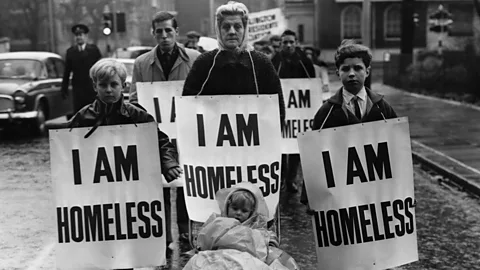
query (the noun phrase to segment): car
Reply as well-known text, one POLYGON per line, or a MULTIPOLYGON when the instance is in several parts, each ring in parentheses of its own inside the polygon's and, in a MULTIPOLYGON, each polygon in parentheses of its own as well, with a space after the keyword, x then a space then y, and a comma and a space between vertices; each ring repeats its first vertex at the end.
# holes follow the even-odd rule
POLYGON ((0 53, 0 128, 7 128, 12 125, 17 124, 26 124, 35 135, 44 135, 47 129, 45 124, 47 120, 73 114, 72 89, 69 85, 69 94, 65 97, 62 95, 61 88, 65 64, 61 56, 57 54, 49 52, 9 52, 7 53, 0 53))
POLYGON ((112 59, 122 63, 126 66, 127 71, 126 86, 123 92, 123 94, 125 102, 128 102, 129 100, 129 93, 132 81, 133 71, 135 59, 119 58, 109 58, 107 59, 112 59))
POLYGON ((134 59, 143 54, 152 50, 155 47, 149 46, 130 46, 132 47, 123 48, 119 48, 110 55, 111 58, 119 58, 130 59, 134 59))

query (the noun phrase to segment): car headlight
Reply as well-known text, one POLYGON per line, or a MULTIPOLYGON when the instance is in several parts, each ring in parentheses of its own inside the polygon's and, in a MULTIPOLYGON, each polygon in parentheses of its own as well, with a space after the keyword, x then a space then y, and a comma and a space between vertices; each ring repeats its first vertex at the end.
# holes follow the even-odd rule
POLYGON ((26 106, 25 101, 26 103, 26 98, 27 96, 25 92, 21 90, 17 90, 13 95, 13 96, 15 103, 15 107, 18 109, 22 109, 26 106))

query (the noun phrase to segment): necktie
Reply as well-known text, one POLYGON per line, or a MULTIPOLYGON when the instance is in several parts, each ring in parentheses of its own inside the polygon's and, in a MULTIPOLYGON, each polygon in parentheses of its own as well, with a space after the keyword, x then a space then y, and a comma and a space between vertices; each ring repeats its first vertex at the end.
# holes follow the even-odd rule
POLYGON ((354 96, 352 99, 354 104, 355 116, 360 120, 362 119, 361 114, 360 106, 359 105, 358 100, 358 96, 354 96))
POLYGON ((79 46, 79 51, 82 52, 83 50, 82 46, 79 46))

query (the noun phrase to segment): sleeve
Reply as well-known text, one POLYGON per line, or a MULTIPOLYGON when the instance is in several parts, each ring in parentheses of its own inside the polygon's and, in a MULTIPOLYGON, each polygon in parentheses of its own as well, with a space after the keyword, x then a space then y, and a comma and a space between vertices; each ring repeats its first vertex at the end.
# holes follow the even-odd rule
POLYGON ((330 103, 328 101, 324 103, 317 112, 314 117, 314 121, 313 123, 312 130, 319 130, 325 120, 326 116, 327 116, 328 112, 334 105, 330 103))
POLYGON ((198 56, 196 60, 193 64, 191 69, 185 81, 183 90, 182 95, 185 96, 191 96, 195 95, 199 93, 202 86, 207 77, 209 70, 211 66, 206 67, 205 63, 208 63, 208 56, 212 54, 208 53, 205 53, 198 56))
POLYGON ((66 63, 64 71, 62 83, 62 87, 61 89, 62 93, 68 93, 68 88, 69 84, 70 74, 72 71, 72 63, 71 56, 69 52, 69 50, 67 50, 66 57, 66 63))
POLYGON ((398 117, 396 113, 393 108, 394 107, 391 107, 385 100, 385 106, 386 116, 385 116, 387 119, 396 118, 398 117))
POLYGON ((137 95, 136 83, 137 81, 139 82, 143 81, 141 75, 141 70, 139 61, 136 60, 134 64, 132 79, 132 82, 129 91, 129 102, 132 103, 136 103, 138 102, 137 95))
POLYGON ((315 78, 315 69, 313 65, 312 61, 310 61, 307 57, 303 62, 310 78, 315 78))
POLYGON ((328 71, 327 67, 323 66, 319 66, 320 68, 320 72, 323 85, 329 85, 329 78, 328 71))
POLYGON ((95 62, 99 61, 102 57, 102 55, 98 47, 96 46, 95 45, 96 55, 97 57, 95 62))

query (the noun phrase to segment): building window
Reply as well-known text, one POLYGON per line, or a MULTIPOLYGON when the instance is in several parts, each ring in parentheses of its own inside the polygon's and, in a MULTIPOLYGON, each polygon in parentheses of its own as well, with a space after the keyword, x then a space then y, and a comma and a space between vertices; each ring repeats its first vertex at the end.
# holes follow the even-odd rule
POLYGON ((474 9, 471 4, 449 4, 447 9, 452 15, 453 22, 451 26, 449 34, 452 36, 473 36, 473 21, 474 9))
POLYGON ((361 16, 362 12, 360 7, 351 5, 346 7, 342 10, 341 17, 341 35, 343 39, 361 39, 361 16))
POLYGON ((401 6, 397 4, 392 4, 385 9, 384 14, 384 38, 387 40, 399 40, 401 36, 401 6))

